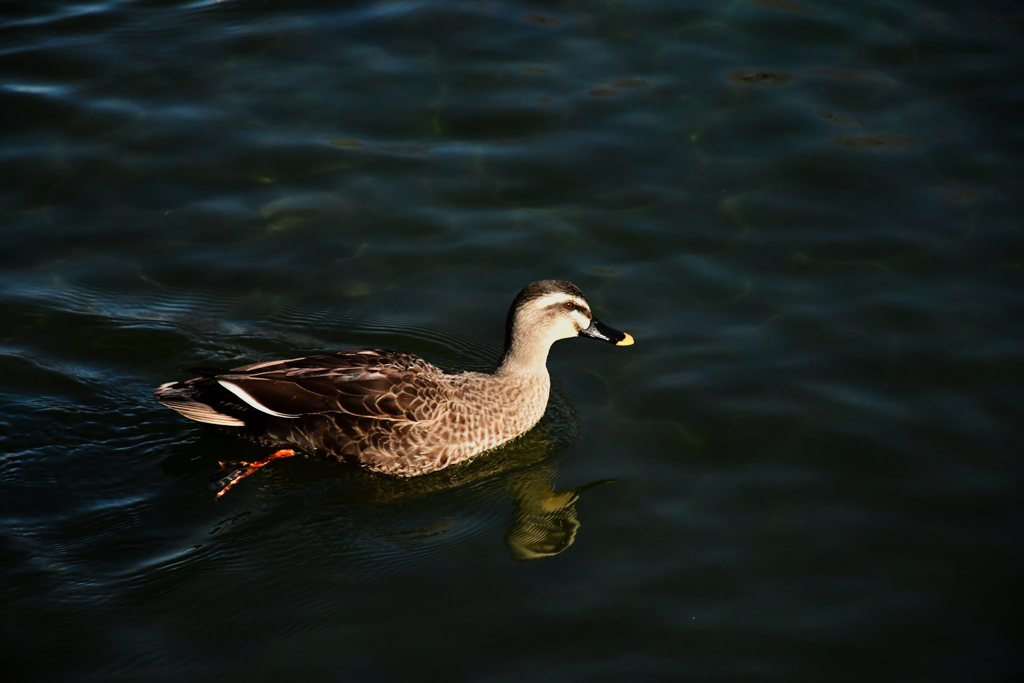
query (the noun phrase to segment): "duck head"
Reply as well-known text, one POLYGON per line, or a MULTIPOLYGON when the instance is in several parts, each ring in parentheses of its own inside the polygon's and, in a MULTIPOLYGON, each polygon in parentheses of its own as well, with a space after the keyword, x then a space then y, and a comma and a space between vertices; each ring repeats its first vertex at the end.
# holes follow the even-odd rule
POLYGON ((545 280, 531 283, 522 289, 513 301, 506 322, 505 355, 502 367, 510 363, 520 367, 544 367, 550 346, 557 340, 579 336, 588 337, 621 346, 628 346, 634 343, 632 336, 605 325, 592 314, 591 308, 582 292, 569 281, 545 280))

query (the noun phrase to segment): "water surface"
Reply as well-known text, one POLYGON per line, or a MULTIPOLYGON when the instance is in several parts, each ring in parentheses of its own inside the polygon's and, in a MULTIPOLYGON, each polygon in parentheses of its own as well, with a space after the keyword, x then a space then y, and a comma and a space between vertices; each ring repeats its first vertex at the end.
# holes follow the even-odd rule
POLYGON ((1011 680, 1021 673, 1022 471, 1019 429, 1024 368, 1022 269, 1024 16, 1015 3, 745 1, 714 2, 128 2, 4 4, 0 11, 0 564, 0 653, 27 680, 686 680, 1011 680), (550 358, 555 387, 547 417, 527 437, 460 469, 402 482, 308 458, 274 462, 216 501, 206 485, 219 460, 255 460, 261 449, 219 438, 154 403, 151 389, 198 366, 230 365, 371 346, 413 351, 447 369, 488 369, 499 354, 506 306, 526 282, 556 276, 579 284, 602 320, 637 337, 626 350, 576 339, 558 343, 550 358))

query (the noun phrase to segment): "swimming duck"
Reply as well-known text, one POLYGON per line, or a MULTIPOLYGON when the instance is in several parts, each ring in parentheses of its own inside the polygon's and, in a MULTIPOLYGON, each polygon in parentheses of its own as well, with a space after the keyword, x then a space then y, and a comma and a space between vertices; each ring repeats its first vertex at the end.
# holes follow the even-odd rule
POLYGON ((441 470, 510 441, 533 427, 545 413, 551 385, 546 362, 551 345, 558 340, 582 335, 621 346, 633 345, 633 338, 596 320, 582 292, 569 281, 545 280, 529 284, 514 298, 507 317, 503 357, 493 373, 466 372, 450 375, 413 354, 377 349, 345 351, 330 355, 267 362, 230 369, 196 369, 199 378, 163 384, 154 391, 158 402, 193 420, 211 425, 219 432, 279 450, 263 460, 229 468, 215 486, 218 497, 243 478, 274 459, 302 453, 333 458, 385 474, 410 477, 441 470))

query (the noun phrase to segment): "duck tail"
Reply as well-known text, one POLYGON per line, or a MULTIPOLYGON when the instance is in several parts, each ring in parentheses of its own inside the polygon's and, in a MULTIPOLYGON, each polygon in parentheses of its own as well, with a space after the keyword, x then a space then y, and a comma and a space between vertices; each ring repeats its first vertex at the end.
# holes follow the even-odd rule
POLYGON ((154 390, 154 395, 157 401, 188 418, 199 422, 221 426, 238 427, 245 427, 245 421, 220 412, 206 403, 198 399, 199 391, 195 384, 187 382, 171 382, 162 385, 154 390))

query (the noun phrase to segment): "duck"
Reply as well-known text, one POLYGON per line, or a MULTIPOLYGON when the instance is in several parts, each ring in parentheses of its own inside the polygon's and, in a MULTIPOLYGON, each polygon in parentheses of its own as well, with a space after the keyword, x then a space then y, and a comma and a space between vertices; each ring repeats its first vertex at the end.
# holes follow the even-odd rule
POLYGON ((157 402, 224 435, 278 450, 258 461, 227 464, 212 484, 219 498, 236 483, 275 459, 302 454, 335 459, 388 476, 415 477, 442 470, 494 449, 522 435, 538 423, 546 411, 551 384, 546 361, 555 341, 580 336, 626 347, 635 343, 632 336, 599 322, 580 289, 566 280, 542 280, 526 285, 514 298, 506 318, 504 351, 493 372, 447 373, 412 353, 380 349, 357 349, 324 355, 257 363, 231 369, 195 368, 196 378, 163 384, 154 390, 157 402))

